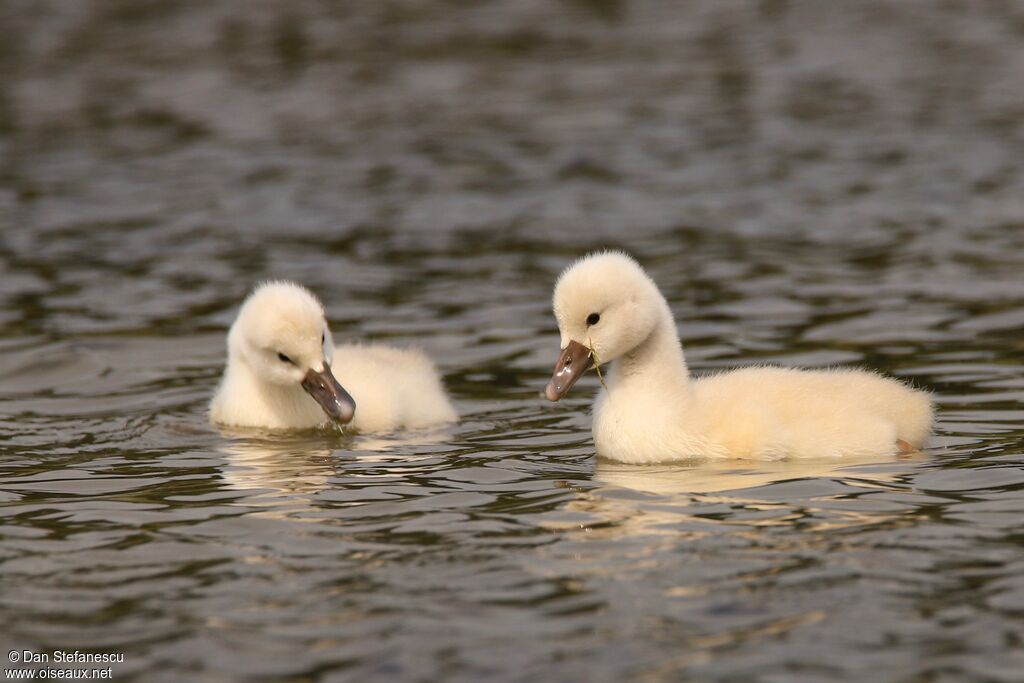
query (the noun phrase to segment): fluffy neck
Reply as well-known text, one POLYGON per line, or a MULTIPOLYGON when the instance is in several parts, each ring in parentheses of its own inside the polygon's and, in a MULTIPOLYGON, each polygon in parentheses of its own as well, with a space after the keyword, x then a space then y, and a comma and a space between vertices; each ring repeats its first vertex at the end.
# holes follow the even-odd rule
POLYGON ((609 391, 614 393, 617 389, 624 393, 638 390, 650 395, 681 398, 689 398, 689 374, 672 315, 666 303, 662 301, 662 312, 651 334, 637 346, 612 363, 608 376, 609 391))
POLYGON ((305 393, 300 386, 288 387, 269 383, 262 380, 243 362, 232 354, 219 389, 211 404, 211 419, 215 422, 232 425, 271 428, 287 428, 298 429, 315 427, 325 421, 325 415, 316 402, 305 393))
POLYGON ((660 462, 676 459, 683 453, 705 453, 707 449, 696 415, 695 402, 688 371, 673 319, 666 303, 662 300, 663 311, 651 334, 639 345, 612 363, 607 379, 608 391, 602 392, 595 407, 593 431, 598 453, 620 461, 638 464, 660 462))

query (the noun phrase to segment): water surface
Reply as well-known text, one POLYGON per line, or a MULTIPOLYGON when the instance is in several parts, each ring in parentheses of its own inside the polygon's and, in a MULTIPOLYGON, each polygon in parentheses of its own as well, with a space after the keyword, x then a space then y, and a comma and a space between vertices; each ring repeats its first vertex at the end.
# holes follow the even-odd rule
POLYGON ((587 1, 548 3, 257 4, 244 15, 225 3, 8 3, 0 12, 8 40, 0 58, 0 406, 0 642, 8 649, 122 651, 114 680, 1017 681, 1024 666, 1024 370, 1024 195, 1021 75, 1024 15, 1016 4, 706 2, 690 4, 587 1), (626 248, 642 260, 670 300, 691 366, 697 374, 749 363, 871 366, 935 392, 941 419, 928 452, 903 460, 699 464, 636 468, 595 460, 587 410, 600 385, 589 377, 558 405, 539 397, 559 345, 548 302, 555 277, 574 256, 602 246, 626 248), (336 338, 423 346, 438 362, 463 419, 445 432, 360 436, 223 432, 207 424, 206 405, 223 365, 225 329, 253 283, 272 276, 302 280, 324 299, 336 338))

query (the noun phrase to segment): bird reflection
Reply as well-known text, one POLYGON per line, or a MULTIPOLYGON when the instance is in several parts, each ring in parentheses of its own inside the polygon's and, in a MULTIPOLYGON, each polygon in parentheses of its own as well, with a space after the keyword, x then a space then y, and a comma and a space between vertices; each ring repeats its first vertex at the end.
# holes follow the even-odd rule
POLYGON ((223 447, 229 461, 222 471, 223 480, 232 488, 246 493, 243 504, 262 509, 267 516, 292 518, 314 508, 313 497, 327 486, 336 468, 332 449, 334 439, 304 437, 286 438, 269 436, 245 436, 233 439, 223 447))
POLYGON ((891 481, 907 469, 907 459, 895 460, 890 456, 879 457, 803 459, 768 461, 713 460, 697 462, 690 465, 648 466, 627 465, 603 460, 598 462, 594 480, 610 485, 661 495, 706 494, 744 491, 742 498, 757 495, 751 489, 788 480, 814 478, 840 478, 882 482, 891 481))
POLYGON ((902 480, 924 455, 895 460, 890 457, 776 461, 703 461, 687 465, 641 466, 598 460, 593 480, 599 487, 582 491, 564 507, 565 520, 553 519, 547 526, 585 531, 590 538, 607 538, 633 534, 700 537, 726 524, 743 528, 798 524, 819 529, 876 522, 892 518, 900 506, 894 504, 891 511, 881 506, 868 506, 861 510, 849 504, 849 499, 886 490, 905 488, 902 480))
POLYGON ((248 494, 239 503, 262 509, 260 514, 277 518, 302 519, 308 512, 322 509, 325 503, 316 499, 322 492, 344 487, 336 481, 342 476, 369 469, 379 473, 383 469, 429 457, 436 457, 436 452, 416 454, 417 448, 442 442, 447 437, 441 432, 409 432, 383 437, 314 432, 284 434, 226 429, 221 432, 231 439, 221 447, 229 460, 222 471, 223 480, 231 488, 248 494))

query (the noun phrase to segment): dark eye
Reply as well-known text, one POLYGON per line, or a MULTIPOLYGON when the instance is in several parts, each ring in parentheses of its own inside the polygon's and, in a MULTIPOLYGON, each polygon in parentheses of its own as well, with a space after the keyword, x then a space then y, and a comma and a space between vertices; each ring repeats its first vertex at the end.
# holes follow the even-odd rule
POLYGON ((294 361, 289 357, 283 353, 278 352, 277 356, 280 361, 285 362, 290 364, 294 364, 294 361))
POLYGON ((325 342, 326 338, 326 334, 324 333, 322 333, 321 344, 323 345, 325 342))
POLYGON ((600 320, 600 314, 595 312, 589 315, 586 320, 587 325, 590 326, 597 324, 600 320))

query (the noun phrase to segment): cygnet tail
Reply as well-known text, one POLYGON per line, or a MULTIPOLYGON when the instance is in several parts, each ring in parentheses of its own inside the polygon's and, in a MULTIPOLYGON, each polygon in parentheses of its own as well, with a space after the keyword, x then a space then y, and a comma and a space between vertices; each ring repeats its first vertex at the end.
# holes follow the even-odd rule
POLYGON ((897 437, 902 440, 917 448, 922 448, 932 430, 934 421, 934 407, 931 395, 923 391, 907 388, 904 397, 894 408, 893 416, 897 429, 897 437))

